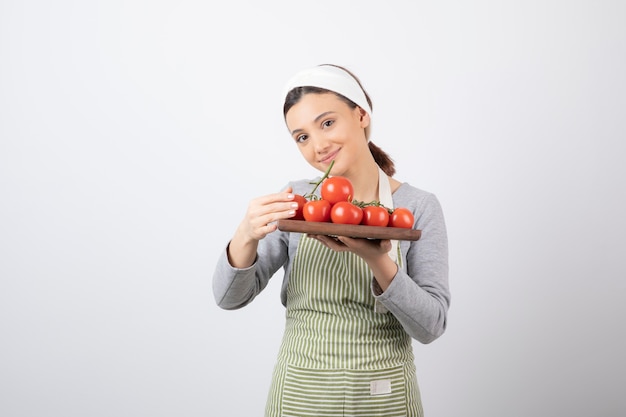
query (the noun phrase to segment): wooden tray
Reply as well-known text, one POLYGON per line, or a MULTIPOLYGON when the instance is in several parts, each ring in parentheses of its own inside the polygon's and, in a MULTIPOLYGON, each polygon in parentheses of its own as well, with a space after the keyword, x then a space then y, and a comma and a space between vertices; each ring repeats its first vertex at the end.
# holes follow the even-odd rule
POLYGON ((301 220, 278 220, 277 225, 279 230, 283 231, 334 236, 345 236, 357 238, 380 239, 402 240, 415 241, 421 237, 421 230, 410 229, 406 228, 388 227, 373 226, 338 224, 327 222, 313 222, 301 220))

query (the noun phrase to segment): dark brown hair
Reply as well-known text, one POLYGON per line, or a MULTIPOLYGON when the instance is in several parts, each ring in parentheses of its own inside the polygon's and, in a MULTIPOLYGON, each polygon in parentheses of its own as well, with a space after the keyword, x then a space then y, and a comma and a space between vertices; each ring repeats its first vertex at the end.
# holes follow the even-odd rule
MULTIPOLYGON (((353 109, 358 105, 341 94, 326 89, 315 87, 306 86, 302 87, 297 87, 288 92, 284 102, 283 111, 285 117, 287 112, 307 94, 319 94, 332 93, 347 104, 353 109)), ((369 140, 368 145, 376 163, 389 177, 393 176, 396 172, 394 163, 391 157, 379 147, 369 140)), ((331 65, 344 70, 354 78, 363 91, 370 107, 373 108, 371 100, 358 78, 348 70, 340 66, 329 64, 324 65, 331 65)))

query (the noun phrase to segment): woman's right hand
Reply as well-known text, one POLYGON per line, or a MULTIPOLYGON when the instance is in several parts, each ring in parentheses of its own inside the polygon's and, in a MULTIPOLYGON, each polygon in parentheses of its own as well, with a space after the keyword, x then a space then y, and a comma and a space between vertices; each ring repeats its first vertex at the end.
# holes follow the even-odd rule
POLYGON ((268 234, 276 230, 277 226, 275 222, 281 219, 286 219, 294 216, 297 208, 297 204, 294 200, 294 196, 290 187, 284 191, 256 198, 250 202, 245 216, 239 227, 241 233, 245 239, 258 241, 262 239, 268 234))
POLYGON ((284 191, 256 198, 250 201, 245 215, 229 245, 228 254, 232 266, 242 268, 251 266, 255 259, 258 242, 270 233, 277 229, 276 221, 282 219, 287 219, 294 216, 298 205, 295 201, 291 186, 284 191))

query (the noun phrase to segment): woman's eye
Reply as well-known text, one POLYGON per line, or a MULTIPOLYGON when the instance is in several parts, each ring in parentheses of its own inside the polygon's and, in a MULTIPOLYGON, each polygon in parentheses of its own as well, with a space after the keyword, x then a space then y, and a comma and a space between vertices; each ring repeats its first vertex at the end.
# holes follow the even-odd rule
POLYGON ((334 122, 334 120, 327 120, 325 121, 324 121, 322 125, 325 127, 330 127, 334 122))
POLYGON ((307 135, 300 135, 295 138, 295 139, 297 143, 301 143, 305 141, 307 139, 307 135))

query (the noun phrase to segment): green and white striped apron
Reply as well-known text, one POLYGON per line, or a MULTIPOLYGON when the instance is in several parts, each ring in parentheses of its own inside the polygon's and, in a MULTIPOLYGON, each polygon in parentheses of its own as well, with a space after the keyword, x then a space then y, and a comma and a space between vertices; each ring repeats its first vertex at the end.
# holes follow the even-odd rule
POLYGON ((423 415, 420 396, 415 373, 414 357, 410 338, 392 314, 375 312, 375 300, 371 293, 372 272, 364 261, 350 252, 335 252, 315 240, 302 235, 289 279, 287 293, 285 334, 280 349, 266 408, 266 417, 345 416, 395 416, 410 417, 423 415))

